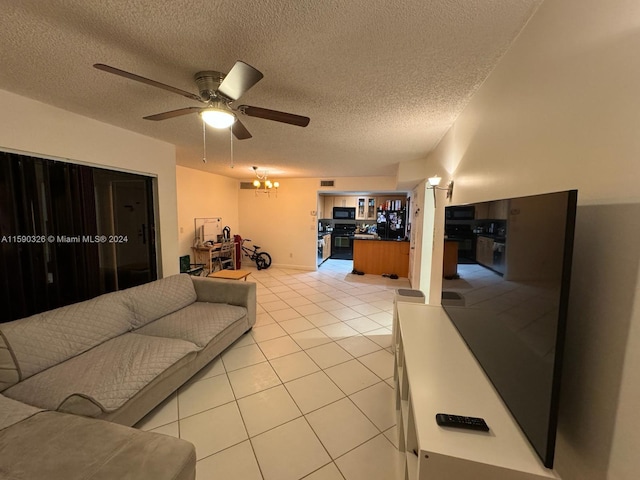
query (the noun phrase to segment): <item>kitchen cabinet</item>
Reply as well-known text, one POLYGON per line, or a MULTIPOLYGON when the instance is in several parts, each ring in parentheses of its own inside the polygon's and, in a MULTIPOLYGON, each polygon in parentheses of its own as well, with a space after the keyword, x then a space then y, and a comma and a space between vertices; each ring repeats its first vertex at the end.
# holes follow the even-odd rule
POLYGON ((489 217, 489 205, 488 201, 483 203, 479 203, 474 205, 475 211, 474 218, 477 220, 481 220, 490 218, 489 217))
POLYGON ((445 240, 443 260, 443 277, 447 279, 453 279, 458 278, 457 268, 458 260, 458 242, 454 240, 445 240))
POLYGON ((501 200, 489 202, 489 217, 487 218, 494 219, 501 219, 506 220, 508 216, 509 204, 509 200, 501 200))
POLYGON ((356 220, 376 220, 377 201, 375 197, 356 197, 356 220))
POLYGON ((331 219, 333 216, 334 197, 332 196, 324 196, 323 199, 323 214, 325 219, 331 219))
POLYGON ((496 220, 501 219, 506 220, 508 216, 509 206, 509 200, 500 200, 498 201, 494 201, 479 203, 474 205, 475 209, 475 219, 481 220, 485 219, 496 220))
POLYGON ((355 208, 357 206, 356 203, 356 197, 354 196, 337 196, 333 197, 333 206, 338 207, 351 207, 355 208))
POLYGON ((477 239, 476 248, 476 261, 481 264, 488 267, 493 267, 493 248, 494 240, 491 238, 483 236, 479 236, 477 239))
MULTIPOLYGON (((399 196, 381 196, 377 197, 371 196, 356 196, 334 195, 320 195, 318 205, 318 219, 329 219, 333 218, 333 207, 351 207, 356 209, 356 220, 376 220, 376 210, 381 206, 386 207, 386 202, 399 200, 401 203, 401 209, 405 208, 407 204, 407 197, 399 196)), ((393 207, 388 209, 394 209, 393 207)))
POLYGON ((331 235, 326 233, 323 237, 323 247, 322 260, 324 261, 330 257, 331 255, 331 235))
POLYGON ((323 212, 324 218, 329 219, 333 218, 333 207, 351 207, 356 208, 356 196, 336 196, 332 195, 330 196, 324 196, 323 207, 323 212))

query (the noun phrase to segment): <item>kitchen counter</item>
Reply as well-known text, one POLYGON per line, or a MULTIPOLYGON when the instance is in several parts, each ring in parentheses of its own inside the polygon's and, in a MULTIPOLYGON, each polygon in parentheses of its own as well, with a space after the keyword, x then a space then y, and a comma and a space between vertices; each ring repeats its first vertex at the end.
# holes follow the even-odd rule
POLYGON ((485 233, 478 233, 480 234, 475 234, 479 237, 484 237, 489 238, 496 242, 500 243, 504 243, 506 241, 506 237, 505 236, 501 236, 485 233))
POLYGON ((409 240, 386 239, 383 239, 376 236, 364 234, 355 234, 354 237, 355 240, 373 241, 390 242, 402 243, 403 242, 409 242, 409 240))
POLYGON ((377 275, 386 274, 395 274, 401 277, 408 277, 409 265, 409 259, 410 241, 385 240, 363 239, 354 239, 353 252, 353 268, 366 274, 373 274, 377 275))

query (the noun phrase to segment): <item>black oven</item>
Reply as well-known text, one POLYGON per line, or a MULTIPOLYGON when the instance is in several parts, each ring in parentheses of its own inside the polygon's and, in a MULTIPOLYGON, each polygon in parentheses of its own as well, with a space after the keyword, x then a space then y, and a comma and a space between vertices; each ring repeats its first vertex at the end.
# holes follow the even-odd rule
POLYGON ((333 219, 344 220, 355 220, 355 215, 356 211, 355 207, 333 207, 333 219))
POLYGON ((338 259, 353 260, 353 244, 355 228, 355 224, 335 224, 334 229, 331 235, 332 244, 331 255, 331 259, 338 259))

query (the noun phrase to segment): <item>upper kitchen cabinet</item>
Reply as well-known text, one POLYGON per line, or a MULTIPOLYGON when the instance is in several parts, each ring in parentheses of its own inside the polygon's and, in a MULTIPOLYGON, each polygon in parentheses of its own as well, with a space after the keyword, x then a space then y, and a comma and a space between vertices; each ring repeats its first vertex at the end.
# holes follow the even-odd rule
POLYGON ((323 214, 325 219, 331 219, 334 205, 334 198, 336 197, 330 196, 325 196, 321 197, 323 205, 323 214))
POLYGON ((509 208, 509 200, 501 200, 497 201, 493 201, 489 203, 489 213, 491 219, 498 219, 507 220, 508 216, 509 208))
POLYGON ((344 196, 328 195, 320 196, 323 207, 322 208, 323 218, 328 219, 333 219, 333 207, 352 207, 357 209, 356 201, 357 201, 355 196, 344 196))
POLYGON ((376 215, 377 203, 375 197, 356 197, 356 220, 376 220, 376 215))
POLYGON ((355 208, 357 207, 356 202, 356 197, 354 196, 334 196, 333 199, 333 206, 338 207, 351 207, 355 208))
POLYGON ((474 204, 473 206, 475 210, 474 216, 476 220, 488 219, 489 217, 489 206, 488 202, 486 202, 482 203, 474 204))
POLYGON ((484 219, 499 220, 497 219, 507 220, 509 209, 509 200, 498 200, 500 201, 482 202, 484 203, 475 204, 475 219, 481 220, 484 219))
MULTIPOLYGON (((408 197, 399 195, 379 196, 332 195, 320 194, 318 204, 318 219, 333 219, 333 207, 348 207, 355 208, 356 212, 356 220, 368 220, 375 221, 377 217, 377 211, 380 207, 385 208, 387 201, 392 202, 398 200, 400 201, 401 209, 405 209, 407 205, 408 197)), ((394 209, 390 207, 387 209, 394 209)))

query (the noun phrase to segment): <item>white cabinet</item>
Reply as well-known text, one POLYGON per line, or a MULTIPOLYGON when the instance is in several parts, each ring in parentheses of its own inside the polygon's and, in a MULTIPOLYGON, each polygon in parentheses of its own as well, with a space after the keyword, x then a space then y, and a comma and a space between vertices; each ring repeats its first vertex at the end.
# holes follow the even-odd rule
POLYGON ((442 308, 438 306, 397 302, 397 318, 395 372, 395 391, 399 448, 405 457, 403 478, 407 480, 527 480, 560 479, 553 470, 545 468, 472 354, 442 308), (484 418, 491 429, 488 433, 438 427, 434 418, 437 413, 457 414, 484 418))

